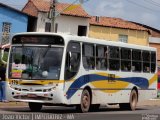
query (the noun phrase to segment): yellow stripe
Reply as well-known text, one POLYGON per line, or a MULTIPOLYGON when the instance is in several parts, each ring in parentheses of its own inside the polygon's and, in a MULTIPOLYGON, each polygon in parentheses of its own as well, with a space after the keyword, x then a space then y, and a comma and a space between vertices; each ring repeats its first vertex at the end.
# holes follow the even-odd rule
POLYGON ((19 83, 16 83, 20 85, 25 84, 39 84, 44 85, 53 84, 64 83, 64 80, 33 80, 29 81, 28 79, 28 81, 20 80, 9 79, 5 81, 8 81, 6 82, 12 83, 16 81, 19 83))
POLYGON ((100 72, 96 72, 98 73, 93 73, 101 76, 108 76, 108 73, 100 72))
POLYGON ((101 80, 103 81, 95 81, 91 83, 95 88, 106 89, 113 89, 113 88, 116 90, 102 90, 103 92, 110 93, 114 93, 120 91, 119 89, 127 88, 126 87, 130 84, 128 82, 120 81, 116 81, 112 83, 105 80, 101 80))
POLYGON ((158 80, 158 75, 156 73, 149 81, 149 86, 158 80))
MULTIPOLYGON (((100 81, 94 81, 90 83, 96 88, 112 89, 113 88, 118 89, 122 89, 127 87, 130 83, 124 81, 120 81, 116 80, 118 81, 115 80, 115 82, 110 82, 107 80, 104 80, 100 81)), ((17 81, 19 85, 24 84, 39 84, 43 85, 54 84, 63 83, 66 81, 64 80, 33 80, 29 81, 28 79, 28 81, 20 80, 6 79, 7 82, 11 83, 15 81, 17 81)), ((149 81, 149 85, 150 85, 157 81, 157 74, 155 74, 149 81)), ((121 90, 102 90, 103 92, 110 93, 114 93, 119 91, 121 90)), ((108 76, 108 73, 100 72, 95 74, 103 76, 108 76)), ((74 79, 70 79, 72 80, 68 80, 65 82, 72 82, 76 80, 74 79)), ((119 76, 116 76, 116 78, 119 78, 119 76)))
MULTIPOLYGON (((97 81, 90 83, 96 88, 110 89, 114 88, 115 89, 122 89, 127 88, 127 87, 130 83, 123 81, 116 81, 115 79, 115 83, 111 83, 105 80, 101 80, 103 81, 97 81)), ((158 80, 158 77, 156 73, 149 81, 149 86, 158 80)), ((103 92, 110 93, 114 93, 119 91, 121 90, 102 90, 103 92)), ((108 76, 108 73, 100 72, 99 73, 95 73, 95 74, 103 76, 108 76)), ((115 76, 115 78, 121 78, 119 76, 115 76)))
MULTIPOLYGON (((94 73, 101 76, 105 76, 105 77, 109 75, 109 73, 99 72, 98 73, 94 73)), ((115 76, 115 78, 120 78, 120 76, 115 76)))
MULTIPOLYGON (((92 85, 96 88, 109 89, 113 89, 113 88, 117 90, 102 90, 103 92, 108 93, 114 93, 119 91, 121 91, 117 89, 122 89, 127 87, 129 84, 128 82, 123 81, 115 80, 115 82, 109 82, 108 80, 104 80, 102 81, 98 81, 92 82, 92 85)), ((108 76, 108 73, 100 72, 96 73, 95 74, 103 76, 106 76, 104 77, 108 76)), ((119 76, 115 76, 115 78, 121 78, 119 76)))

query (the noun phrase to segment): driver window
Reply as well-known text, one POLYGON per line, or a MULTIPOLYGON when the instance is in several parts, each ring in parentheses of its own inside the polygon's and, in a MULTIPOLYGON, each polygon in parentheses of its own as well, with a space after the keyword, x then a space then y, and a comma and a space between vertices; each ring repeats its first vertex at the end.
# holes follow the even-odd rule
POLYGON ((66 80, 70 79, 75 76, 78 72, 80 64, 80 43, 76 42, 70 42, 68 45, 67 49, 66 58, 65 73, 65 78, 66 80))

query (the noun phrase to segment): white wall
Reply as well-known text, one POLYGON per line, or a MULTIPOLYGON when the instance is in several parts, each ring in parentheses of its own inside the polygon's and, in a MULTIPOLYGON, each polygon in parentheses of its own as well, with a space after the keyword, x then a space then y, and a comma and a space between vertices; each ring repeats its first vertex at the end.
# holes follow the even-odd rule
POLYGON ((149 37, 149 43, 160 43, 160 38, 154 37, 149 37))
MULTIPOLYGON (((87 35, 88 37, 89 23, 89 19, 87 18, 80 17, 66 16, 62 15, 57 17, 56 16, 55 23, 58 23, 58 28, 57 32, 61 33, 65 33, 70 34, 77 35, 78 31, 78 27, 79 25, 86 26, 87 26, 87 35)), ((46 13, 40 12, 39 11, 37 23, 37 27, 36 31, 39 32, 44 32, 45 30, 45 23, 47 22, 51 22, 51 20, 46 17, 48 17, 46 13)))
POLYGON ((46 22, 50 22, 50 20, 46 17, 48 17, 47 13, 41 12, 38 13, 37 25, 36 32, 45 32, 45 24, 46 22))
MULTIPOLYGON (((86 26, 88 27, 86 28, 89 28, 89 19, 87 18, 78 17, 66 16, 60 16, 56 18, 55 23, 58 23, 58 32, 71 34, 76 35, 77 35, 78 31, 78 27, 79 25, 86 26)), ((87 29, 87 34, 88 36, 88 31, 89 29, 87 29)))

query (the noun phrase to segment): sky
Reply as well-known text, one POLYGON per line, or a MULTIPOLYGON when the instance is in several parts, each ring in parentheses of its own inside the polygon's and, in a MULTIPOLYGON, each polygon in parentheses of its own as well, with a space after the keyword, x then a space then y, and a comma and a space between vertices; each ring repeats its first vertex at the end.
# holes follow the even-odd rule
MULTIPOLYGON (((160 0, 84 0, 84 2, 82 5, 83 7, 89 15, 96 16, 101 16, 112 17, 121 18, 130 21, 136 22, 150 26, 160 30, 160 0)), ((23 8, 24 4, 28 1, 26 0, 0 0, 0 2, 4 3, 11 6, 19 9, 23 8)), ((78 0, 56 0, 59 2, 72 3, 75 1, 79 2, 78 0)))

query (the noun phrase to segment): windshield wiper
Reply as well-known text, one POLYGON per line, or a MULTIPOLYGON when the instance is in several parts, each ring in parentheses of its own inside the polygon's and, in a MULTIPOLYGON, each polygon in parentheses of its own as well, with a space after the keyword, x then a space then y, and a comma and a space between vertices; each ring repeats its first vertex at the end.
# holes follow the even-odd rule
POLYGON ((48 47, 44 53, 43 58, 45 57, 51 47, 51 45, 48 45, 48 47))

